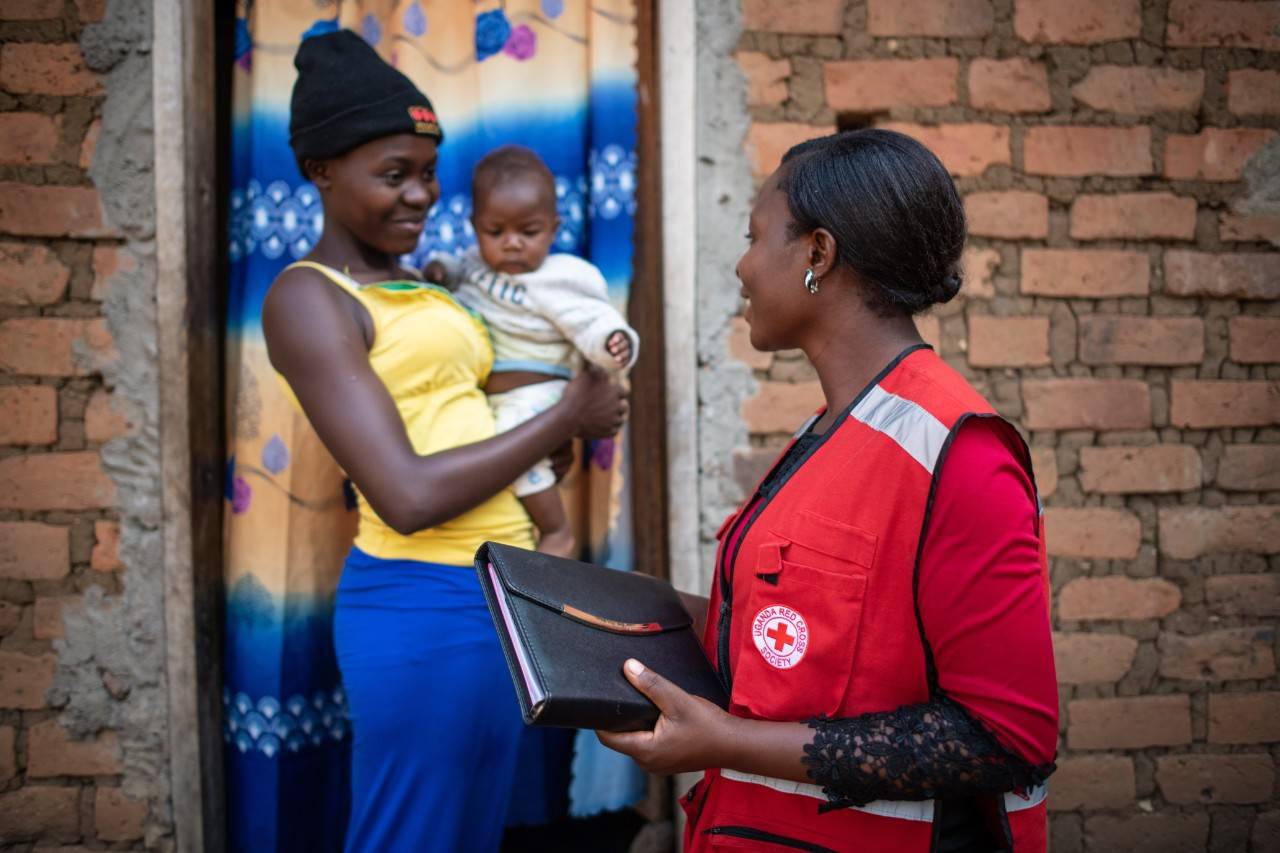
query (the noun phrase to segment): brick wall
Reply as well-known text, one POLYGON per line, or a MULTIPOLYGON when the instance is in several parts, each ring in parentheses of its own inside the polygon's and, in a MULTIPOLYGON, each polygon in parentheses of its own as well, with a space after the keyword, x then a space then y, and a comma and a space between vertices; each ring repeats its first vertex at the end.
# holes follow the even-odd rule
MULTIPOLYGON (((971 233, 963 297, 918 320, 925 338, 1023 429, 1033 448, 1039 486, 1046 499, 1062 717, 1059 769, 1051 784, 1053 851, 1280 850, 1276 760, 1280 752, 1280 681, 1277 677, 1275 617, 1280 615, 1280 259, 1280 216, 1252 198, 1280 174, 1280 3, 1110 0, 742 0, 743 32, 735 56, 747 80, 751 118, 745 148, 757 181, 774 167, 788 145, 841 127, 879 125, 909 132, 930 146, 954 174, 965 199, 971 233)), ((742 403, 751 443, 735 450, 733 476, 748 490, 789 434, 822 399, 812 369, 795 353, 761 354, 750 349, 743 320, 733 319, 728 341, 730 353, 753 372, 758 388, 742 403)))
MULTIPOLYGON (((99 132, 104 95, 101 77, 87 68, 78 42, 82 29, 105 14, 101 0, 0 0, 0 847, 33 840, 49 844, 127 843, 142 839, 147 806, 122 793, 123 753, 120 735, 110 728, 75 735, 59 721, 69 698, 47 698, 58 663, 64 613, 83 610, 86 597, 118 596, 122 590, 116 486, 103 470, 99 450, 131 429, 101 374, 116 350, 101 310, 107 282, 120 269, 122 236, 106 223, 102 202, 88 176, 99 132)), ((106 670, 100 674, 108 691, 128 690, 106 670)))

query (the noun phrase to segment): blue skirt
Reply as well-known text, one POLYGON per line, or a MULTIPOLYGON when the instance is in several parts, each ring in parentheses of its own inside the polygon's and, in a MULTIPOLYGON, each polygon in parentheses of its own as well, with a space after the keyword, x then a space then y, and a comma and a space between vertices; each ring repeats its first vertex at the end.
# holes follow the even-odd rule
POLYGON ((353 548, 347 558, 337 592, 334 626, 335 644, 352 724, 352 807, 346 842, 346 851, 495 851, 500 845, 523 727, 514 691, 484 598, 472 568, 404 560, 379 559, 353 548))

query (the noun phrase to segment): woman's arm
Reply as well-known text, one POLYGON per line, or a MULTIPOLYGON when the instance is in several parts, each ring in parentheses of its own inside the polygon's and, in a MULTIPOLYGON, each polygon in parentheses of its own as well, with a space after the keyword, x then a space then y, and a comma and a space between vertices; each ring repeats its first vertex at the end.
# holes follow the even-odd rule
POLYGON ((600 734, 605 744, 634 755, 647 770, 667 772, 720 767, 823 786, 832 807, 861 804, 876 799, 913 799, 1022 789, 1042 781, 1050 771, 1056 736, 1056 691, 1046 603, 1038 553, 1036 506, 1029 479, 1016 463, 995 427, 976 424, 957 436, 938 491, 920 571, 920 612, 939 672, 939 692, 930 702, 850 718, 787 723, 739 719, 685 692, 646 669, 626 675, 664 711, 653 733, 600 734))
POLYGON ((706 620, 709 604, 709 598, 677 590, 682 604, 692 618, 695 636, 700 637, 704 634, 706 626, 706 620))
POLYGON ((276 281, 264 302, 262 322, 272 364, 287 380, 317 434, 381 519, 397 531, 406 534, 442 523, 487 500, 575 434, 596 437, 612 434, 621 426, 626 414, 625 394, 600 374, 586 373, 571 382, 560 402, 542 415, 498 436, 427 456, 416 454, 390 394, 370 365, 365 338, 355 314, 359 304, 330 283, 305 270, 293 270, 276 281))

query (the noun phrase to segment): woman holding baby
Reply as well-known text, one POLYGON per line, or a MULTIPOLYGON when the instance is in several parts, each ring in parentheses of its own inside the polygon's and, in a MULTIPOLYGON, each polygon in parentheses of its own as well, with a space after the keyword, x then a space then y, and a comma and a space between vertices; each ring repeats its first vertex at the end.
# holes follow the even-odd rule
MULTIPOLYGON (((485 324, 445 290, 400 267, 398 258, 416 247, 430 209, 441 193, 434 170, 443 133, 428 98, 353 33, 342 31, 305 40, 295 60, 299 72, 291 107, 291 142, 300 167, 321 193, 325 232, 307 259, 288 267, 274 282, 263 307, 263 328, 271 360, 332 455, 361 495, 359 529, 337 589, 335 643, 353 725, 352 810, 345 843, 348 850, 409 851, 494 850, 501 839, 521 725, 503 658, 471 564, 476 548, 486 539, 533 548, 536 531, 510 485, 576 436, 599 437, 616 433, 628 413, 625 395, 598 370, 559 380, 557 399, 547 401, 540 412, 499 434, 485 391, 494 369, 494 351, 485 324)), ((619 317, 597 322, 601 361, 625 367, 636 348, 619 317)))

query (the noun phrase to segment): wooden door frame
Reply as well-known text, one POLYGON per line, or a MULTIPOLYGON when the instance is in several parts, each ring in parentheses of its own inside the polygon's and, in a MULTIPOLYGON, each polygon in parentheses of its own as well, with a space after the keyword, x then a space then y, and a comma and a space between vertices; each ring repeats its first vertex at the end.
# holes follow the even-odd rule
MULTIPOLYGON (((161 365, 161 427, 165 557, 165 603, 171 793, 176 849, 196 853, 225 849, 225 813, 221 721, 224 592, 222 572, 222 471, 225 455, 224 387, 226 170, 230 125, 228 50, 234 13, 230 3, 177 0, 156 5, 153 20, 153 71, 155 138, 158 355, 161 365)), ((694 179, 695 151, 696 15, 689 0, 637 0, 638 107, 637 142, 638 163, 634 277, 629 306, 631 318, 646 344, 634 373, 631 461, 636 567, 698 593, 697 396, 694 179)))
POLYGON ((204 0, 172 0, 153 7, 152 69, 155 169, 157 343, 160 372, 160 427, 165 589, 164 596, 170 789, 175 847, 184 853, 216 852, 225 849, 225 822, 221 694, 223 615, 222 545, 223 473, 225 455, 223 353, 225 326, 225 282, 226 144, 229 139, 229 63, 222 61, 233 19, 231 4, 204 0))

